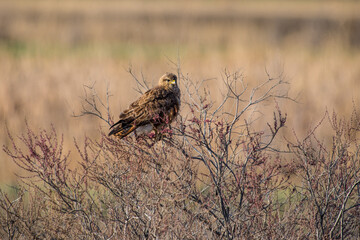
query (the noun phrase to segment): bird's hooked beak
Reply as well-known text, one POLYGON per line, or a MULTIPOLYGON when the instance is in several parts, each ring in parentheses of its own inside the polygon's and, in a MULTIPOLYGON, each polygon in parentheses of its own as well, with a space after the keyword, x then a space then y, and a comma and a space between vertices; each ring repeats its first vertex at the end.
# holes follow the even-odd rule
POLYGON ((175 85, 176 85, 176 80, 174 79, 170 81, 170 84, 175 85))

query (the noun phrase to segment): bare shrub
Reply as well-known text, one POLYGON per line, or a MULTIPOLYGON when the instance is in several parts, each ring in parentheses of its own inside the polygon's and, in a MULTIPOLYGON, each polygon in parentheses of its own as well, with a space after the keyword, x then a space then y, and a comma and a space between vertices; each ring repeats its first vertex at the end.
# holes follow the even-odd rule
MULTIPOLYGON (((70 168, 69 163, 72 155, 63 153, 62 141, 54 128, 36 133, 27 127, 25 134, 16 139, 9 135, 13 146, 3 148, 17 165, 28 173, 22 180, 17 196, 12 198, 5 191, 0 192, 0 237, 7 239, 79 239, 280 239, 305 239, 352 238, 359 237, 359 174, 360 168, 356 138, 359 123, 355 113, 351 123, 337 120, 336 115, 329 119, 335 132, 333 144, 329 147, 319 141, 313 130, 307 138, 288 144, 288 152, 277 150, 274 140, 286 123, 286 118, 274 100, 287 97, 282 88, 285 83, 281 76, 267 79, 254 88, 248 89, 241 74, 225 72, 223 76, 223 98, 221 102, 211 101, 211 96, 204 88, 204 81, 195 82, 178 72, 181 80, 183 112, 172 127, 162 129, 160 142, 152 136, 128 136, 121 140, 109 136, 101 130, 99 139, 85 138, 84 144, 74 142, 81 159, 76 168, 70 168), (295 158, 291 164, 302 181, 294 183, 282 174, 282 159, 291 157, 295 158), (274 102, 274 118, 258 130, 255 125, 261 117, 262 106, 274 102)), ((80 115, 96 115, 109 125, 113 122, 109 106, 94 93, 86 96, 83 110, 80 115)), ((142 86, 147 86, 141 79, 135 79, 142 86)))
POLYGON ((303 237, 310 236, 315 239, 358 239, 360 236, 359 226, 360 222, 360 191, 360 162, 359 153, 360 147, 356 136, 359 132, 360 128, 360 122, 354 107, 354 111, 350 121, 340 120, 334 112, 331 117, 327 111, 323 119, 313 131, 302 141, 298 139, 292 146, 292 151, 295 155, 295 161, 297 164, 298 174, 301 178, 301 182, 294 186, 294 192, 296 192, 299 210, 306 216, 300 224, 303 237), (327 144, 323 141, 319 140, 315 133, 316 129, 323 125, 326 120, 329 124, 328 131, 333 131, 331 144, 327 144))

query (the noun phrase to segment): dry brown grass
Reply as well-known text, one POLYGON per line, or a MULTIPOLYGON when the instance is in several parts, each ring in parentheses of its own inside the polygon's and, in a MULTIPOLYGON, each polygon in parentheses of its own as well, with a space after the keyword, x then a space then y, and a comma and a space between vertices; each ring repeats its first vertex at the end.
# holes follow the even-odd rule
MULTIPOLYGON (((98 137, 98 127, 105 127, 94 118, 72 118, 72 112, 80 110, 80 98, 83 94, 83 85, 96 83, 97 92, 104 95, 107 83, 113 96, 110 100, 113 115, 119 114, 138 94, 131 88, 136 85, 126 71, 130 64, 137 73, 143 72, 145 77, 153 84, 165 71, 175 71, 168 58, 175 62, 180 55, 183 72, 187 72, 195 79, 213 79, 207 83, 214 100, 220 96, 217 86, 224 68, 241 69, 248 84, 257 83, 266 78, 265 66, 274 77, 284 71, 286 80, 291 81, 291 96, 297 96, 300 103, 283 106, 288 114, 288 130, 306 131, 308 127, 321 118, 326 108, 347 115, 351 113, 354 101, 359 107, 360 77, 360 39, 358 35, 359 21, 356 11, 360 6, 357 2, 334 2, 327 4, 307 2, 299 2, 295 4, 264 2, 237 4, 233 2, 199 2, 180 5, 174 2, 120 2, 112 1, 106 4, 96 1, 68 1, 64 2, 40 1, 9 1, 0 3, 0 68, 1 76, 0 101, 1 145, 9 143, 5 128, 18 135, 22 133, 26 120, 34 127, 54 125, 65 136, 65 143, 71 143, 73 137, 80 139, 85 135, 98 137)), ((13 180, 15 169, 2 152, 0 158, 0 182, 13 180)))

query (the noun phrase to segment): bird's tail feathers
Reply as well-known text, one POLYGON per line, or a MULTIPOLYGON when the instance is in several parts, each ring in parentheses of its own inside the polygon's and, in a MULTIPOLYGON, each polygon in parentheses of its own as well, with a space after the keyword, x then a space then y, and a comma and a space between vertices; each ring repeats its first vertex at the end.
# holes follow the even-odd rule
POLYGON ((114 135, 119 137, 122 138, 128 135, 135 130, 136 127, 134 123, 133 125, 133 121, 129 121, 129 119, 126 120, 128 121, 121 120, 116 123, 109 128, 112 129, 109 133, 109 136, 114 135))

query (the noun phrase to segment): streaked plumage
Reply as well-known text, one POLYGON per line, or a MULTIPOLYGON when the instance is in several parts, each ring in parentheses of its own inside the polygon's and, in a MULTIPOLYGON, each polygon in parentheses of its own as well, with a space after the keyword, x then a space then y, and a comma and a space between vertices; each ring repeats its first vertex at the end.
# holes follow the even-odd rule
POLYGON ((129 106, 130 107, 120 114, 120 120, 110 127, 111 130, 108 136, 113 135, 122 138, 135 131, 137 135, 141 134, 148 133, 155 128, 155 132, 160 127, 171 123, 175 118, 178 113, 180 105, 180 91, 177 85, 177 76, 172 73, 167 73, 161 77, 159 81, 159 85, 147 91, 138 99, 129 106))

